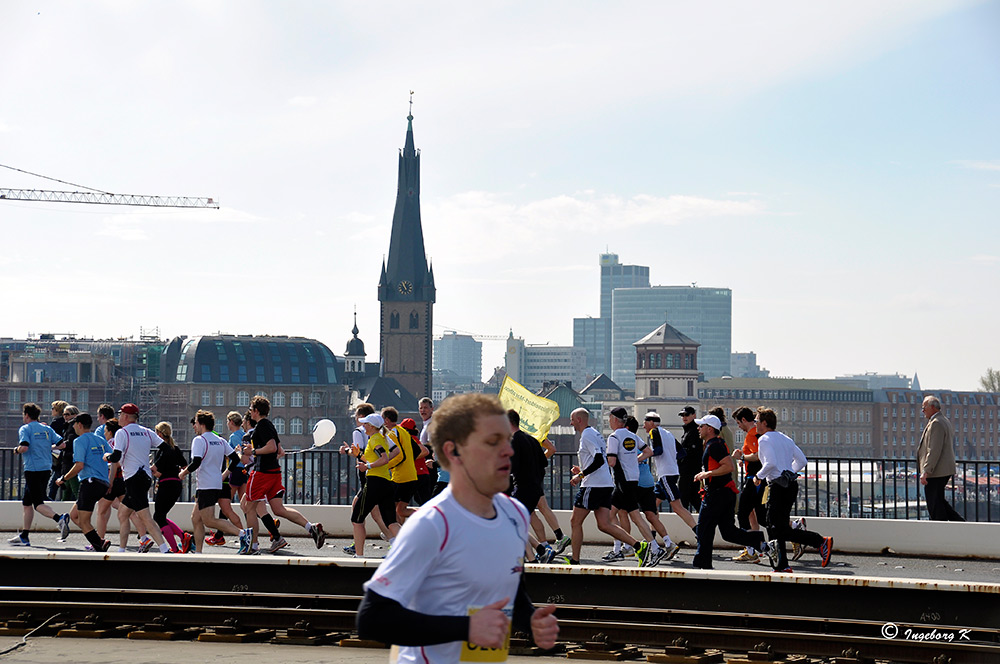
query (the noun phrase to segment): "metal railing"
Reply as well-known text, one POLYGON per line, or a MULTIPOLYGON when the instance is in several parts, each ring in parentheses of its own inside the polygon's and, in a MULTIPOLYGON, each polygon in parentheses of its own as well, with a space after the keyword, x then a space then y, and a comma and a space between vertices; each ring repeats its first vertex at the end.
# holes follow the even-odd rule
MULTIPOLYGON (((799 480, 800 490, 793 515, 865 518, 924 519, 928 518, 915 460, 849 459, 820 457, 812 459, 799 480)), ((359 487, 354 458, 329 450, 316 450, 283 457, 281 461, 287 504, 350 504, 359 487)), ((1000 465, 996 461, 957 461, 957 471, 946 491, 949 502, 968 521, 1000 521, 1000 465)), ((571 509, 577 489, 569 484, 570 469, 578 460, 573 453, 557 453, 549 461, 543 484, 549 505, 554 509, 571 509)), ((0 500, 20 500, 23 489, 22 460, 9 449, 1 449, 0 454, 0 500)), ((194 493, 194 477, 185 479, 181 500, 190 500, 194 493)))

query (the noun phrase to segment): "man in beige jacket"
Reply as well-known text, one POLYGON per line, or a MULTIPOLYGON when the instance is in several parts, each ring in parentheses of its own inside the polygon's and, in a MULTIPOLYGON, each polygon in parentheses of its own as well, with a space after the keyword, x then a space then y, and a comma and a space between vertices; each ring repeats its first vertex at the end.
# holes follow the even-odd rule
POLYGON ((965 521, 945 499, 945 488, 956 471, 954 444, 954 430, 952 424, 941 412, 941 404, 938 398, 930 395, 923 399, 922 412, 928 421, 923 431, 917 452, 920 483, 924 486, 924 492, 929 518, 936 521, 965 521))

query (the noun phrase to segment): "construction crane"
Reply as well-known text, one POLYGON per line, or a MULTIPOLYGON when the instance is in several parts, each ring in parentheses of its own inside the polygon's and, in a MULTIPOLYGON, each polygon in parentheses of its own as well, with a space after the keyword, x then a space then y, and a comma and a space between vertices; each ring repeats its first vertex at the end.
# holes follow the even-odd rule
POLYGON ((105 192, 92 192, 0 188, 0 200, 56 202, 157 207, 192 208, 219 208, 219 203, 212 198, 117 194, 105 192))
POLYGON ((0 188, 0 200, 76 203, 154 207, 195 208, 219 208, 219 204, 214 198, 202 197, 162 196, 121 194, 111 193, 71 183, 13 167, 0 164, 0 167, 85 189, 90 191, 78 191, 0 188))

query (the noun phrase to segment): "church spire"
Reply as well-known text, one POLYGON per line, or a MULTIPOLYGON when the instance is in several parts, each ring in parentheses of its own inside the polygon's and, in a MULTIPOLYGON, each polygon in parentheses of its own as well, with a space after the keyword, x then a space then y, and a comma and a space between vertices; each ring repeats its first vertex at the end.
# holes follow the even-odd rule
POLYGON ((435 302, 436 296, 432 275, 429 269, 425 252, 420 211, 420 153, 415 147, 413 135, 412 96, 411 92, 411 114, 407 116, 408 122, 404 147, 399 154, 397 195, 393 218, 388 257, 379 284, 379 301, 414 301, 435 302))

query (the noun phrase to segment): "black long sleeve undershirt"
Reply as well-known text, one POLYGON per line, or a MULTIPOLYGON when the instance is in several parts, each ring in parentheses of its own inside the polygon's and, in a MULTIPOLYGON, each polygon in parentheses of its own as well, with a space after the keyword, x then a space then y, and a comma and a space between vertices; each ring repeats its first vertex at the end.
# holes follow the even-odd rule
POLYGON ((109 463, 115 463, 120 461, 122 457, 122 450, 113 450, 108 458, 109 463))
MULTIPOLYGON (((399 602, 385 597, 372 590, 367 590, 357 613, 356 621, 359 638, 407 646, 426 646, 468 640, 470 618, 466 616, 427 615, 403 607, 399 602)), ((524 588, 522 578, 515 598, 512 623, 515 629, 530 632, 532 615, 535 609, 524 588)))
POLYGON ((595 456, 590 466, 580 472, 584 477, 592 473, 605 464, 604 456, 598 452, 595 456))
POLYGON ((192 473, 200 467, 202 461, 202 457, 193 457, 191 461, 186 468, 188 474, 192 473))

